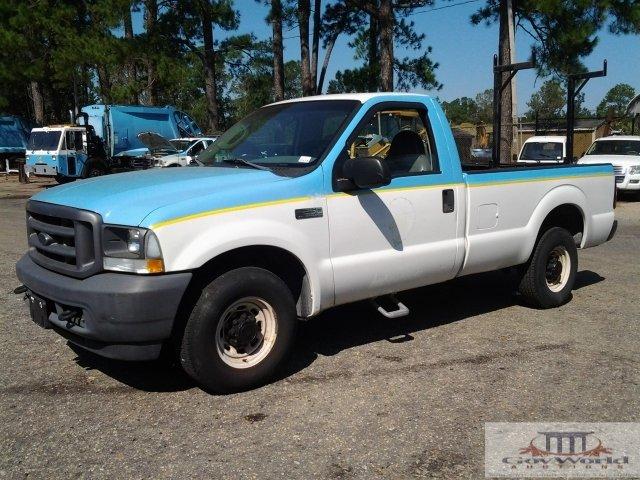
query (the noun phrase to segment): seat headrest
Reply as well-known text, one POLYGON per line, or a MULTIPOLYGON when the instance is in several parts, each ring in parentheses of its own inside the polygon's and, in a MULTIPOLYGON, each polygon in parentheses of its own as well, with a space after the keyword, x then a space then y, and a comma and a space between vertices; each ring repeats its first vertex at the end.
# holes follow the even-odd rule
POLYGON ((426 153, 424 144, 419 134, 410 130, 402 130, 395 135, 392 141, 389 149, 388 156, 412 154, 417 154, 421 155, 426 153))

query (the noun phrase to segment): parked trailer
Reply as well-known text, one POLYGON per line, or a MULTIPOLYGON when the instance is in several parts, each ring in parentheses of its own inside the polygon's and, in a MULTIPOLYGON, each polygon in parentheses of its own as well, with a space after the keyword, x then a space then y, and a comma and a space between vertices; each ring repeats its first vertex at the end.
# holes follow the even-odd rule
POLYGON ((56 177, 59 183, 111 173, 131 170, 148 168, 149 164, 147 160, 135 161, 140 154, 137 150, 147 150, 137 137, 138 133, 153 131, 170 138, 202 134, 199 127, 187 114, 170 106, 159 107, 110 105, 91 105, 83 108, 72 125, 60 125, 33 129, 27 152, 26 171, 31 174, 56 177))
POLYGON ((18 116, 10 115, 0 116, 0 168, 7 172, 17 172, 16 160, 20 158, 24 158, 29 137, 32 126, 30 122, 18 116))

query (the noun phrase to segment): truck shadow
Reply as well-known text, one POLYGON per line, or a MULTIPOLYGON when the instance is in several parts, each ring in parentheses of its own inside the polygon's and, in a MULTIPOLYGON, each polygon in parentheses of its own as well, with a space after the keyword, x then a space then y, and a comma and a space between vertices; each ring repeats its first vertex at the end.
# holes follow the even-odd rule
MULTIPOLYGON (((344 350, 371 343, 385 341, 392 343, 400 343, 414 340, 413 333, 448 324, 517 305, 525 305, 517 292, 518 276, 512 271, 498 271, 462 277, 448 282, 399 293, 397 297, 412 310, 408 316, 397 319, 388 319, 379 314, 368 301, 343 306, 330 310, 313 319, 301 324, 297 347, 281 378, 285 378, 302 370, 315 361, 318 355, 327 356, 335 355, 344 350)), ((590 270, 577 272, 574 291, 604 281, 604 277, 590 270)))
MULTIPOLYGON (((388 319, 382 316, 367 302, 359 302, 332 309, 300 325, 297 344, 290 359, 275 380, 286 378, 305 369, 320 356, 331 356, 345 350, 370 343, 383 341, 398 343, 414 340, 411 334, 521 304, 521 300, 516 292, 517 278, 513 272, 499 271, 463 277, 446 283, 420 288, 398 294, 399 299, 411 308, 411 315, 397 319, 388 319)), ((106 359, 72 346, 77 355, 75 362, 86 370, 97 370, 133 388, 150 392, 176 392, 196 387, 195 383, 177 366, 166 361, 146 362, 128 362, 106 359)), ((577 273, 575 289, 579 289, 604 281, 603 277, 593 271, 585 270, 577 273)))

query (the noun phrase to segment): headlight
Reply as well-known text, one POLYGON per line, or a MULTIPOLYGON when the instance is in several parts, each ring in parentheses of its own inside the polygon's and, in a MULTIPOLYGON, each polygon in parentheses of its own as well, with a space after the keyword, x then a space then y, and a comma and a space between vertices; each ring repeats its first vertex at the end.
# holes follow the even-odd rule
POLYGON ((629 168, 629 174, 632 175, 640 174, 640 165, 634 165, 630 167, 629 168))
POLYGON ((160 244, 154 232, 149 229, 114 226, 107 226, 103 228, 102 235, 103 255, 104 253, 103 268, 107 270, 142 274, 159 273, 164 272, 164 266, 160 244))

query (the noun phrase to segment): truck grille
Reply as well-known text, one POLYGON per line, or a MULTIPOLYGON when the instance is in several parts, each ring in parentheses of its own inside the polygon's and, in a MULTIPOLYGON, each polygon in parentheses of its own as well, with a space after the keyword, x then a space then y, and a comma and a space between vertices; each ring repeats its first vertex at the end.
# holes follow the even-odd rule
POLYGON ((616 166, 614 165, 613 167, 615 176, 616 175, 622 175, 624 172, 624 168, 621 166, 616 166))
POLYGON ((34 201, 29 201, 27 205, 27 230, 29 249, 29 254, 33 261, 47 269, 79 278, 84 278, 96 273, 102 269, 102 262, 100 246, 100 235, 101 217, 96 213, 63 206, 34 201))

